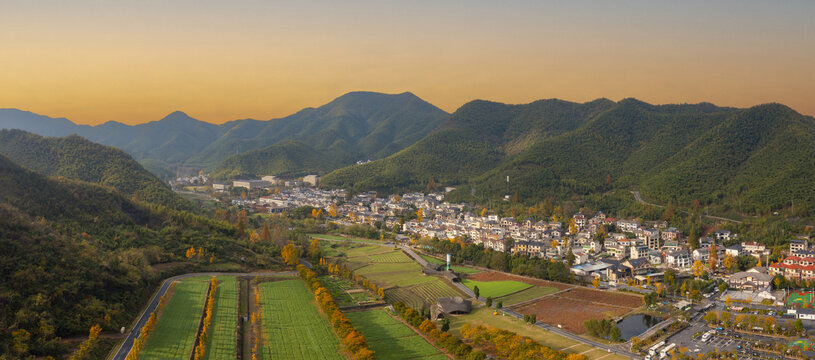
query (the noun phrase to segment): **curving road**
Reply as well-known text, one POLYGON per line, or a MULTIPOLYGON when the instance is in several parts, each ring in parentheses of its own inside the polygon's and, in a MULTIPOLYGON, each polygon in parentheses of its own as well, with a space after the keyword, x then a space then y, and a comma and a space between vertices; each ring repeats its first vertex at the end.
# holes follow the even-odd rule
MULTIPOLYGON (((639 191, 630 191, 634 196, 636 201, 643 204, 662 208, 666 206, 662 205, 647 202, 643 200, 639 191)), ((702 215, 703 217, 713 219, 731 222, 741 224, 744 222, 738 220, 722 217, 710 215, 702 215)), ((688 212, 680 209, 681 212, 688 213, 688 212)))
POLYGON ((247 273, 232 273, 216 272, 194 273, 180 275, 169 278, 164 281, 158 291, 153 297, 148 305, 143 311, 136 324, 130 331, 128 335, 116 351, 112 359, 115 360, 124 360, 132 348, 134 341, 139 335, 143 326, 149 318, 151 313, 157 308, 160 298, 168 291, 171 282, 191 277, 200 276, 219 276, 223 275, 232 276, 260 276, 283 275, 297 275, 293 270, 288 272, 269 272, 247 273))

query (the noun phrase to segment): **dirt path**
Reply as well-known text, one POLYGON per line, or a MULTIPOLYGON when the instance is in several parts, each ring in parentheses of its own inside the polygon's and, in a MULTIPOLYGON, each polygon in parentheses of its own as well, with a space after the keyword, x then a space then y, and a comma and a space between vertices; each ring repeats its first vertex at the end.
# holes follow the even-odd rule
MULTIPOLYGON (((642 204, 663 208, 665 205, 661 205, 647 202, 643 200, 639 191, 631 191, 636 201, 642 204)), ((744 222, 738 220, 722 217, 710 215, 702 215, 703 217, 711 219, 726 221, 741 224, 744 222)), ((681 212, 688 214, 688 212, 680 209, 681 212)))

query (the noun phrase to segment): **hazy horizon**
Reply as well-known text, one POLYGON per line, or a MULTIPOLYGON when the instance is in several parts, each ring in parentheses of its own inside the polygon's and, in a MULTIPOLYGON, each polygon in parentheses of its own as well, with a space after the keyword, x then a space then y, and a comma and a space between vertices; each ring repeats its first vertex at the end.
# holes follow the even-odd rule
POLYGON ((804 114, 814 115, 815 61, 815 24, 809 18, 815 11, 815 3, 803 1, 776 3, 728 0, 717 2, 691 1, 676 3, 645 1, 614 2, 580 1, 566 3, 521 1, 511 3, 430 1, 404 3, 363 1, 337 3, 320 0, 306 3, 183 1, 169 3, 154 1, 103 3, 88 1, 5 2, 0 13, 0 45, 8 55, 0 59, 0 108, 15 108, 53 117, 65 117, 78 124, 98 124, 110 121, 134 124, 158 120, 178 109, 199 120, 216 123, 245 118, 266 120, 286 116, 303 108, 322 105, 345 93, 358 90, 394 93, 409 91, 450 113, 468 101, 480 99, 509 103, 526 103, 547 97, 582 102, 604 97, 616 101, 630 96, 653 104, 710 102, 720 106, 747 107, 770 102, 783 103, 804 114))

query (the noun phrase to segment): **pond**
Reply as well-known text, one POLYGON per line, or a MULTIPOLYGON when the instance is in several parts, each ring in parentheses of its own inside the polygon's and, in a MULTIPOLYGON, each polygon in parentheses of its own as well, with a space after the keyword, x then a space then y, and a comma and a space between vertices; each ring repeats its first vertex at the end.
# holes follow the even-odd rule
POLYGON ((663 321, 663 318, 653 316, 645 314, 637 314, 626 317, 616 325, 620 330, 622 339, 626 341, 635 336, 638 336, 644 332, 649 328, 663 321))

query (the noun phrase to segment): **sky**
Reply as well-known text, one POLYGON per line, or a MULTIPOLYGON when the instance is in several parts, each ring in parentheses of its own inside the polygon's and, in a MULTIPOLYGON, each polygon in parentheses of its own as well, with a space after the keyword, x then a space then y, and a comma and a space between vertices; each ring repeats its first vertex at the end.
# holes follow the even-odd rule
POLYGON ((514 1, 446 0, 378 1, 166 0, 112 1, 60 0, 2 0, 0 12, 0 108, 16 108, 89 125, 113 120, 133 124, 157 120, 178 109, 198 119, 215 123, 245 118, 268 119, 289 115, 305 107, 318 107, 345 93, 360 90, 394 93, 409 91, 450 113, 475 98, 519 104, 547 98, 584 102, 603 97, 616 101, 630 96, 654 104, 711 102, 721 106, 747 107, 768 102, 781 102, 804 114, 815 116, 815 1, 692 0, 676 1, 514 1))

